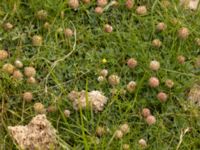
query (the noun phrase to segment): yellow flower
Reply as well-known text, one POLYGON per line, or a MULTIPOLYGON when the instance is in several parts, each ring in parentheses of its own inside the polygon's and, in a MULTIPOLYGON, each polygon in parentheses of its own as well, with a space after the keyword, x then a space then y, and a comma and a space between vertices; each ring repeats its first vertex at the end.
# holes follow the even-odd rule
POLYGON ((107 61, 104 57, 102 60, 102 64, 103 62, 104 64, 108 62, 107 61))

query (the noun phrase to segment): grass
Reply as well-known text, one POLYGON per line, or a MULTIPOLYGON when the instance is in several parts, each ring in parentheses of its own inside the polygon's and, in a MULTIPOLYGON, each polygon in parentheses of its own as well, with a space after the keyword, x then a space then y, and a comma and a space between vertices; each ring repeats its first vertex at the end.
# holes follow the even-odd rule
POLYGON ((192 11, 181 8, 178 4, 178 0, 172 1, 170 7, 163 7, 161 1, 157 0, 135 0, 134 8, 130 10, 126 9, 123 1, 119 1, 120 7, 110 7, 101 15, 94 14, 95 3, 93 0, 88 6, 81 3, 79 9, 76 11, 71 10, 67 5, 67 1, 42 0, 2 0, 0 7, 0 23, 10 22, 15 26, 12 30, 8 32, 0 28, 0 49, 5 49, 10 53, 10 57, 6 60, 0 62, 0 67, 7 62, 13 63, 17 59, 23 60, 24 66, 32 65, 36 68, 38 85, 30 85, 23 81, 15 81, 8 75, 0 70, 0 116, 1 120, 0 125, 0 149, 18 149, 10 137, 7 128, 9 126, 27 124, 36 114, 33 109, 34 103, 39 102, 43 103, 45 107, 54 106, 57 108, 57 112, 47 113, 47 117, 58 131, 58 135, 64 145, 68 144, 74 150, 84 149, 111 150, 122 149, 123 144, 129 144, 131 150, 142 149, 138 144, 139 139, 143 138, 147 140, 148 145, 147 149, 174 149, 187 150, 191 149, 196 150, 200 148, 200 122, 199 117, 200 113, 200 109, 187 101, 187 94, 189 89, 195 82, 199 80, 199 68, 194 67, 195 60, 199 54, 200 49, 195 43, 195 38, 200 37, 199 25, 200 11, 192 11), (96 114, 90 110, 75 111, 67 97, 68 93, 74 89, 77 90, 87 89, 88 91, 97 90, 103 91, 109 99, 104 111, 96 114), (132 80, 137 81, 137 88, 134 94, 127 93, 123 95, 119 92, 113 96, 110 92, 112 88, 107 81, 100 83, 97 80, 99 71, 104 68, 108 69, 110 74, 117 74, 121 79, 120 84, 115 88, 120 90, 125 88, 127 83, 132 80), (127 122, 130 126, 130 132, 121 139, 117 141, 113 136, 115 131, 123 122, 127 122), (148 106, 157 121, 155 125, 149 126, 141 116, 141 109, 148 106), (50 27, 47 31, 43 26, 45 21, 38 20, 35 16, 36 12, 42 9, 46 10, 48 14, 46 21, 50 22, 50 27), (189 39, 181 40, 177 37, 177 31, 182 27, 187 27, 190 31, 189 39), (157 76, 162 84, 158 88, 153 89, 148 86, 148 79, 152 76, 157 76), (32 46, 31 39, 33 35, 41 35, 43 38, 43 45, 39 47, 32 46), (152 59, 157 59, 161 64, 160 71, 154 72, 149 69, 149 63, 152 59), (29 103, 23 102, 21 95, 25 91, 32 91, 34 95, 34 100, 29 103), (148 14, 144 16, 140 16, 135 13, 136 5, 146 5, 148 9, 148 14), (169 96, 167 103, 160 103, 156 98, 156 94, 160 91, 165 91, 169 96), (133 70, 129 69, 126 64, 127 59, 132 57, 136 58, 138 62, 138 66, 133 70), (107 130, 107 134, 99 139, 95 134, 95 129, 99 126, 104 126, 107 130), (76 34, 71 38, 67 38, 59 30, 65 28, 72 28, 76 34), (167 28, 164 32, 158 33, 155 29, 156 24, 161 21, 167 24, 167 28), (158 49, 151 47, 151 41, 158 37, 162 42, 162 47, 158 49), (175 83, 175 87, 171 89, 165 88, 164 81, 171 78, 175 83), (113 33, 104 33, 103 26, 107 23, 111 24, 113 28, 113 33), (177 56, 182 55, 186 57, 186 62, 182 65, 177 62, 177 56), (67 107, 72 113, 70 118, 65 118, 63 112, 67 107), (186 133, 177 149, 180 140, 181 132, 187 128, 191 130, 186 133), (102 63, 103 58, 107 60, 107 63, 102 63), (177 23, 172 23, 176 17, 177 23), (64 11, 64 18, 60 15, 64 11))

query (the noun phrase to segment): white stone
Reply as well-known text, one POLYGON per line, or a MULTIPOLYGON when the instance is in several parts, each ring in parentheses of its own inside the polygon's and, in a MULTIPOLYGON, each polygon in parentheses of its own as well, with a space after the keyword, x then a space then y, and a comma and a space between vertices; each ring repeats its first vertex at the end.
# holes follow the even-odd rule
POLYGON ((97 112, 102 111, 104 107, 104 106, 107 102, 107 97, 106 97, 102 94, 103 93, 99 91, 95 91, 87 92, 83 90, 80 92, 76 91, 78 92, 73 91, 69 93, 68 97, 71 98, 71 99, 73 103, 73 107, 75 110, 79 110, 80 108, 84 109, 88 106, 91 106, 94 111, 97 112))
POLYGON ((46 118, 46 115, 42 114, 43 115, 38 115, 33 118, 32 119, 29 124, 24 126, 20 125, 14 126, 8 126, 8 129, 13 139, 14 139, 21 149, 36 149, 40 150, 49 149, 53 146, 55 148, 57 147, 56 132, 56 131, 51 124, 46 118))

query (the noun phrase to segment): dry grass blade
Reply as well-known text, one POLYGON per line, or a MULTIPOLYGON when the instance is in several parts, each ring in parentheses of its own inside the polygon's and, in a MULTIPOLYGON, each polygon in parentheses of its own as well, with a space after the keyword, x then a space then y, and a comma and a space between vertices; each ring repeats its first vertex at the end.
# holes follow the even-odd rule
POLYGON ((176 148, 176 150, 178 150, 179 149, 181 144, 183 141, 183 137, 184 137, 186 133, 190 131, 190 128, 188 126, 186 129, 182 129, 181 132, 181 134, 179 138, 179 142, 176 148))

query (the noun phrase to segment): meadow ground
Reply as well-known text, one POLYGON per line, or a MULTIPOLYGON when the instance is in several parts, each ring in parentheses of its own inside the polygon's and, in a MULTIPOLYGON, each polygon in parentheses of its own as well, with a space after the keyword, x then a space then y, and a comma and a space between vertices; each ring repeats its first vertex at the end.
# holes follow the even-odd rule
POLYGON ((80 3, 79 8, 75 11, 68 6, 67 1, 61 0, 1 0, 0 5, 0 49, 8 51, 9 57, 0 61, 0 104, 0 149, 17 149, 8 132, 8 126, 27 124, 37 113, 33 107, 35 103, 40 102, 47 108, 47 118, 57 130, 59 138, 63 140, 61 145, 76 150, 86 149, 109 150, 115 150, 128 148, 123 145, 128 144, 132 150, 142 149, 138 141, 143 138, 147 144, 146 149, 158 150, 177 149, 183 150, 200 149, 200 111, 199 107, 189 102, 187 98, 190 89, 199 79, 199 62, 200 42, 196 38, 200 38, 200 10, 191 11, 179 6, 177 0, 170 1, 168 6, 166 1, 152 0, 135 0, 135 5, 130 9, 126 9, 124 1, 120 1, 118 6, 107 5, 102 14, 95 13, 96 1, 86 4, 80 3), (88 91, 97 90, 102 91, 108 100, 103 111, 96 113, 90 109, 75 111, 71 102, 67 96, 71 90, 84 90, 88 91), (14 64, 16 59, 20 60, 25 67, 32 66, 36 69, 36 84, 27 83, 27 77, 24 76, 22 80, 13 79, 13 75, 6 73, 4 64, 9 63, 14 64), (111 86, 107 79, 101 82, 97 80, 102 69, 108 69, 108 76, 114 74, 120 76, 120 81, 116 86, 111 86), (121 138, 115 139, 116 131, 122 123, 128 123, 130 131, 121 138), (154 124, 148 125, 141 112, 143 108, 148 108, 156 119, 154 124), (133 93, 123 92, 130 81, 135 81, 137 85, 133 93), (153 88, 149 86, 149 79, 153 76, 157 77, 160 83, 158 87, 153 88), (154 72, 149 68, 149 64, 153 60, 160 62, 160 69, 154 72), (23 100, 22 96, 25 91, 32 91, 33 99, 29 102, 23 100), (130 69, 126 63, 129 58, 137 59, 137 67, 130 69), (137 6, 145 5, 148 12, 142 16, 136 12, 137 6), (161 91, 168 95, 167 101, 163 102, 159 101, 156 95, 161 91), (42 36, 43 42, 36 46, 32 40, 34 35, 42 36), (164 22, 167 28, 160 32, 156 31, 158 22, 164 22), (97 136, 96 127, 101 127, 106 131, 101 137, 97 136), (178 33, 183 26, 189 30, 189 36, 183 32, 183 37, 178 33), (114 30, 110 33, 105 32, 105 24, 110 24, 114 30), (174 82, 173 88, 167 87, 165 83, 168 78, 174 82), (70 37, 66 32, 65 28, 71 28, 74 34, 70 37), (71 111, 70 117, 66 117, 64 113, 65 108, 71 111), (158 41, 152 45, 153 39, 158 39, 163 43, 159 46, 158 41), (42 10, 42 15, 37 13, 42 10))

